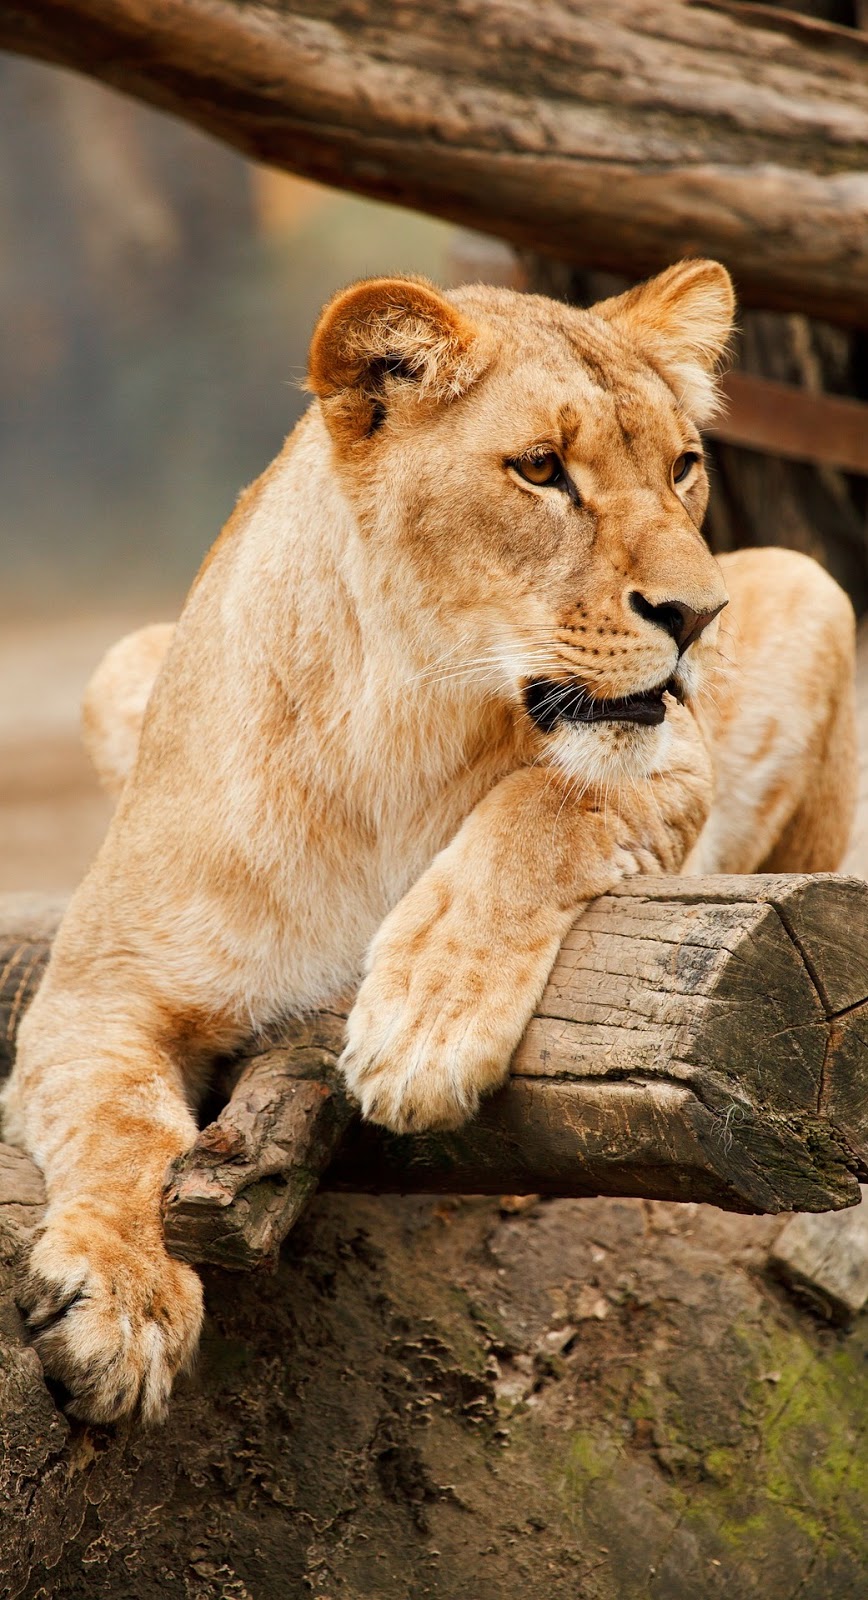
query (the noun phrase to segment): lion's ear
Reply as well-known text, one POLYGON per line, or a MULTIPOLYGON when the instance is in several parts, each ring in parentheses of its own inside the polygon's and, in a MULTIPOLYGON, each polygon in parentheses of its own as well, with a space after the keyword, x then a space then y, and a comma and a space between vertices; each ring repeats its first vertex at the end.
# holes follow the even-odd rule
POLYGON ((715 376, 731 336, 735 306, 734 290, 728 272, 719 262, 703 259, 683 260, 647 282, 592 308, 626 334, 661 372, 691 416, 700 425, 711 419, 720 404, 715 376))
POLYGON ((360 282, 338 294, 325 308, 313 335, 309 356, 308 386, 321 401, 330 429, 343 437, 360 438, 378 431, 401 385, 405 393, 410 385, 417 396, 440 402, 451 400, 467 390, 486 364, 479 333, 475 326, 424 280, 416 278, 380 278, 360 282))

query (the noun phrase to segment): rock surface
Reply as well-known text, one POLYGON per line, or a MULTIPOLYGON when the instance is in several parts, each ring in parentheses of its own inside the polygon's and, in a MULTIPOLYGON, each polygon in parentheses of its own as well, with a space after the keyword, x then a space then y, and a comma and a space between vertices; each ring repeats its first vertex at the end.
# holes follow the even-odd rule
POLYGON ((766 1250, 781 1221, 727 1216, 710 1208, 612 1200, 510 1201, 321 1196, 289 1242, 273 1278, 206 1273, 208 1316, 199 1369, 180 1387, 167 1425, 150 1431, 70 1426, 55 1408, 23 1339, 5 1267, 0 1330, 0 1382, 5 1388, 0 1593, 21 1598, 197 1600, 421 1600, 426 1597, 514 1600, 693 1600, 700 1594, 736 1600, 862 1600, 868 1568, 868 1322, 848 1334, 830 1330, 793 1305, 765 1272, 766 1250))

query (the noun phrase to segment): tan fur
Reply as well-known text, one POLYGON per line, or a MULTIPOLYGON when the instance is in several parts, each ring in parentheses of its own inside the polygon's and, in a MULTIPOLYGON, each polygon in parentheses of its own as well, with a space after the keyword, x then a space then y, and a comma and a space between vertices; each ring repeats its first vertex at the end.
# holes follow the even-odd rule
POLYGON ((852 614, 840 590, 806 559, 759 551, 714 562, 699 533, 708 490, 700 458, 676 486, 672 463, 698 445, 733 310, 729 278, 716 263, 689 262, 590 313, 481 286, 444 297, 417 280, 379 280, 350 288, 325 310, 311 345, 310 381, 316 400, 269 471, 246 495, 195 584, 175 633, 142 633, 118 647, 89 692, 87 720, 102 774, 121 797, 106 842, 61 927, 46 978, 21 1031, 17 1067, 6 1095, 7 1134, 31 1149, 46 1173, 50 1206, 34 1259, 30 1293, 40 1352, 84 1416, 160 1415, 174 1375, 195 1350, 202 1300, 197 1276, 164 1253, 158 1196, 166 1165, 195 1135, 188 1101, 209 1058, 281 1014, 321 1005, 364 977, 349 1025, 343 1071, 365 1114, 399 1130, 454 1126, 501 1080, 565 933, 583 903, 633 872, 678 871, 688 858, 706 870, 752 870, 762 862, 834 867, 847 830, 851 797, 852 614), (594 702, 680 684, 662 725, 557 723, 545 733, 528 713, 527 686, 544 679, 594 702), (684 651, 647 608, 677 602, 706 619, 727 599, 733 604, 684 651), (571 478, 570 490, 528 483, 522 463, 554 452, 571 478), (153 681, 136 756, 136 722, 153 681))

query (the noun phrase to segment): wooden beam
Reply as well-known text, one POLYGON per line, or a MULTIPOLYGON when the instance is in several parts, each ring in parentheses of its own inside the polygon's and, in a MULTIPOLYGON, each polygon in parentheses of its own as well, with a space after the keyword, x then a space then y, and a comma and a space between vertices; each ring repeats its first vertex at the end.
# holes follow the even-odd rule
POLYGON ((647 0, 640 6, 597 0, 527 6, 520 0, 466 0, 459 13, 415 0, 360 0, 345 8, 330 1, 159 0, 0 0, 0 47, 76 68, 199 125, 258 160, 340 187, 433 213, 570 261, 640 277, 686 254, 714 254, 732 269, 744 304, 794 310, 847 324, 868 326, 868 40, 855 30, 802 26, 764 6, 713 7, 647 0))
MULTIPOLYGON (((165 1193, 165 1226, 171 1250, 185 1259, 241 1268, 269 1264, 318 1183, 345 1190, 628 1195, 707 1202, 745 1213, 837 1209, 859 1201, 859 1179, 868 1177, 868 1088, 862 1032, 868 1020, 868 887, 858 880, 824 876, 638 880, 589 906, 566 939, 541 1003, 514 1058, 507 1088, 486 1102, 479 1116, 456 1133, 400 1138, 358 1122, 335 1073, 344 1019, 328 1012, 290 1026, 269 1048, 236 1064, 233 1096, 170 1176, 165 1193)), ((18 1023, 50 946, 51 918, 20 904, 0 909, 0 1040, 8 1064, 18 1023)))
POLYGON ((739 372, 728 373, 723 381, 728 406, 725 415, 708 430, 711 437, 776 456, 821 464, 855 474, 868 475, 868 404, 858 400, 800 389, 794 386, 739 372))

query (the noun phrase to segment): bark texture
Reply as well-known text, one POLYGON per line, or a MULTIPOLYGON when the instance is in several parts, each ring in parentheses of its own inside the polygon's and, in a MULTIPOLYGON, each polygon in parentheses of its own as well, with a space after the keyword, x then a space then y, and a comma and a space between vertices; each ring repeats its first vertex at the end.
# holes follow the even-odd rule
POLYGON ((0 7, 0 46, 85 71, 201 126, 254 157, 339 187, 410 205, 571 261, 641 277, 684 254, 709 253, 728 263, 745 304, 792 309, 849 324, 868 326, 868 40, 854 32, 757 5, 681 4, 670 1, 528 5, 525 0, 465 0, 459 9, 426 6, 419 0, 313 0, 291 6, 268 0, 254 7, 232 0, 45 0, 4 0, 0 7))

